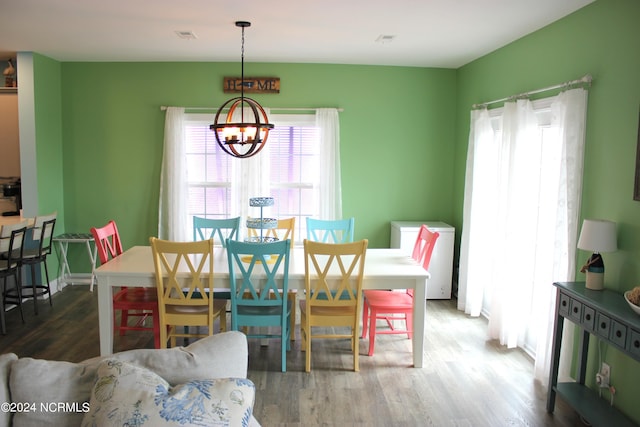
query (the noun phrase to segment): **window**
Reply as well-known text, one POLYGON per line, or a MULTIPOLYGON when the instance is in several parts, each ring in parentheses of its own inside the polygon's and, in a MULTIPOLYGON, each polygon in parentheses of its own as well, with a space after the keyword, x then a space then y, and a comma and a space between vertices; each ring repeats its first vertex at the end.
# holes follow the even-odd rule
POLYGON ((218 147, 214 134, 209 128, 209 124, 201 120, 188 120, 186 127, 186 149, 188 185, 188 213, 190 221, 193 215, 211 218, 225 218, 231 215, 231 162, 232 158, 218 147))
POLYGON ((301 242, 306 233, 306 217, 318 217, 319 213, 316 201, 319 197, 316 183, 320 164, 319 149, 320 131, 315 125, 315 116, 290 116, 275 118, 276 126, 269 136, 268 142, 270 195, 277 201, 272 211, 277 218, 283 218, 296 217, 296 232, 297 240, 301 242))
MULTIPOLYGON (((235 159, 220 149, 209 126, 212 118, 208 115, 187 114, 185 124, 185 154, 187 158, 188 208, 189 235, 191 235, 192 217, 224 218, 239 215, 244 217, 259 214, 248 207, 248 199, 239 196, 240 188, 234 177, 247 180, 247 173, 237 169, 257 167, 258 162, 263 169, 262 176, 268 180, 268 195, 275 198, 275 205, 265 210, 265 215, 277 218, 296 217, 296 241, 301 242, 306 233, 306 217, 318 217, 319 186, 318 181, 320 162, 320 131, 315 122, 315 114, 271 115, 270 119, 275 125, 263 150, 252 159, 235 159)), ((263 196, 266 194, 252 194, 252 196, 263 196)), ((258 179, 256 174, 253 179, 258 179)))

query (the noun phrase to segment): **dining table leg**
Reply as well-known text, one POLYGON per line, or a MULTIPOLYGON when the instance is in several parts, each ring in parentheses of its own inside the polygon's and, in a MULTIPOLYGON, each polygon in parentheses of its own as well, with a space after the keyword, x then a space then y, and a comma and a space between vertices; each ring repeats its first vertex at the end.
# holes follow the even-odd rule
POLYGON ((426 301, 426 293, 427 279, 421 278, 417 278, 414 290, 413 325, 413 359, 415 368, 422 368, 423 366, 425 327, 426 301))
POLYGON ((104 277, 99 279, 97 287, 98 293, 99 336, 100 340, 100 355, 103 356, 111 355, 113 352, 113 312, 112 308, 113 288, 109 283, 108 277, 104 277))

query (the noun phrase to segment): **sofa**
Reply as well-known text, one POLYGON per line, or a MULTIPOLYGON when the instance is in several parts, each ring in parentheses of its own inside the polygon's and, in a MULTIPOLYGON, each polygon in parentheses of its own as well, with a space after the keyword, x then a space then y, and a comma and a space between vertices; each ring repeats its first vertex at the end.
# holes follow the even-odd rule
POLYGON ((21 358, 11 352, 0 356, 0 426, 30 427, 55 426, 107 426, 111 425, 162 426, 209 426, 242 425, 259 427, 259 423, 253 416, 252 411, 255 398, 255 387, 247 377, 248 352, 246 336, 240 332, 230 331, 200 339, 187 346, 168 349, 141 349, 125 351, 108 356, 89 359, 78 363, 21 358))

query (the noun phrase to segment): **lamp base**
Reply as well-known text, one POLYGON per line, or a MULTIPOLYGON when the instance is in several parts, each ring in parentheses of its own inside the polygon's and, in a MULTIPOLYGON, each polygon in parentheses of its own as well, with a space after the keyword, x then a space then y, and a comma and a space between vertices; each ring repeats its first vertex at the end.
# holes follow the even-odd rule
POLYGON ((601 273, 586 271, 586 288, 592 290, 604 290, 603 281, 604 277, 604 273, 601 273))

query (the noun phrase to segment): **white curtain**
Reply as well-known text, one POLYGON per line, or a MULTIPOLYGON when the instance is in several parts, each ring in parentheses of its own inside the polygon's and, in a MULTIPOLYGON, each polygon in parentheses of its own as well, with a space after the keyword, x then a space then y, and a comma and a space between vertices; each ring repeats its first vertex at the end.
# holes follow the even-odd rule
POLYGON ((187 221, 187 161, 185 153, 185 143, 184 108, 178 107, 168 107, 165 116, 164 145, 160 187, 158 236, 162 239, 181 241, 188 240, 185 225, 187 221))
POLYGON ((340 165, 340 133, 338 111, 334 108, 321 108, 316 110, 316 124, 320 129, 320 160, 318 180, 319 196, 318 206, 320 218, 327 219, 342 219, 342 213, 341 180, 340 165))
MULTIPOLYGON (((488 335, 510 348, 522 347, 535 354, 535 377, 543 381, 548 375, 556 291, 553 282, 573 280, 575 276, 575 258, 581 194, 587 93, 585 89, 572 89, 550 99, 550 119, 547 125, 541 127, 540 118, 529 99, 506 103, 501 114, 493 119, 487 110, 472 111, 468 154, 460 261, 459 308, 473 317, 483 313, 489 316, 488 335)), ((561 365, 561 376, 566 376, 567 364, 561 365)))

